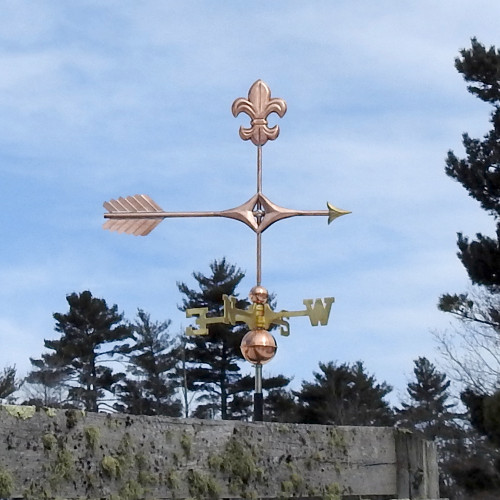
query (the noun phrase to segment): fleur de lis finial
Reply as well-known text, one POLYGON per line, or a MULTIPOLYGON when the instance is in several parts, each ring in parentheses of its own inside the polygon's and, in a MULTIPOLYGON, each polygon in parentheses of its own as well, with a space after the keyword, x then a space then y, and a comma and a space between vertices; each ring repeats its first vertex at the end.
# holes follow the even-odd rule
POLYGON ((287 108, 286 102, 280 98, 271 98, 271 92, 266 83, 259 79, 251 87, 248 94, 248 99, 243 98, 239 98, 235 100, 232 106, 232 112, 235 117, 242 112, 246 113, 251 119, 250 128, 240 127, 239 132, 240 137, 244 140, 250 140, 257 146, 262 146, 269 140, 273 140, 277 138, 279 134, 279 125, 269 128, 267 118, 270 113, 275 113, 282 118, 286 112, 287 108))

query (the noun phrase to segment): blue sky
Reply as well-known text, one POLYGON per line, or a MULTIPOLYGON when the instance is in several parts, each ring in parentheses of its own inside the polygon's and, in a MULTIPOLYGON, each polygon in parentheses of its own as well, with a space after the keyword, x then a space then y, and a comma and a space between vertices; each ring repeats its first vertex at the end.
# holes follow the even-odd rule
POLYGON ((236 97, 246 97, 250 85, 260 77, 270 86, 273 96, 287 100, 288 113, 279 121, 281 136, 263 147, 263 193, 280 206, 303 209, 324 209, 326 201, 353 212, 328 226, 324 218, 296 218, 283 221, 263 233, 263 285, 278 295, 278 309, 301 309, 303 298, 336 297, 328 327, 311 328, 306 318, 292 320, 291 336, 278 339, 278 354, 263 372, 294 376, 294 386, 311 377, 319 361, 364 361, 369 371, 394 386, 396 395, 403 392, 415 358, 424 355, 440 363, 431 331, 449 328, 450 319, 435 308, 440 293, 464 291, 468 279, 456 256, 456 232, 492 234, 493 224, 461 187, 444 175, 444 158, 449 148, 461 154, 461 132, 481 137, 488 129, 489 108, 469 94, 453 63, 459 49, 468 46, 473 35, 486 45, 498 44, 499 3, 492 1, 290 1, 125 1, 16 1, 3 1, 0 10, 0 204, 1 212, 0 281, 0 366, 15 363, 21 375, 29 369, 29 358, 41 355, 44 338, 56 338, 52 313, 67 311, 66 294, 87 289, 133 318, 139 306, 157 320, 172 319, 172 333, 189 324, 176 306, 181 302, 176 281, 193 283, 191 271, 207 272, 210 260, 224 256, 248 272, 239 293, 246 294, 255 281, 255 235, 244 225, 228 219, 166 220, 144 239, 101 230, 104 200, 144 192, 168 211, 222 210, 242 204, 255 192, 255 146, 238 138, 238 128, 249 121, 243 114, 233 119, 229 108, 236 97))

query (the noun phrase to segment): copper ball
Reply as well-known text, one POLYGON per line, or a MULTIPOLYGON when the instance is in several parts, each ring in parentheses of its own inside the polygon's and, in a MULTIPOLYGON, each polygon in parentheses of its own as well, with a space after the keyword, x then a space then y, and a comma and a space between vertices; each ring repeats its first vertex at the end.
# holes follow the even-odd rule
POLYGON ((273 358, 276 352, 277 348, 276 342, 274 338, 267 330, 261 329, 256 329, 248 332, 243 338, 240 346, 243 357, 252 364, 265 364, 273 358))
POLYGON ((257 304, 263 304, 267 303, 269 295, 267 289, 259 285, 257 285, 252 288, 249 293, 249 297, 252 303, 257 304))

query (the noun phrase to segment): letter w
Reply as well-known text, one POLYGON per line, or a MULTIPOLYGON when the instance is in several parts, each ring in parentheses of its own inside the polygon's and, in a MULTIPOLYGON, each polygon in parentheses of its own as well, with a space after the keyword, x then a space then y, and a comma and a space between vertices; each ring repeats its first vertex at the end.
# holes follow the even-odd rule
POLYGON ((313 299, 304 299, 303 303, 306 307, 308 317, 309 315, 310 321, 312 326, 317 326, 318 323, 324 326, 328 323, 331 307, 334 301, 334 297, 330 297, 322 299, 316 299, 313 306, 313 299))

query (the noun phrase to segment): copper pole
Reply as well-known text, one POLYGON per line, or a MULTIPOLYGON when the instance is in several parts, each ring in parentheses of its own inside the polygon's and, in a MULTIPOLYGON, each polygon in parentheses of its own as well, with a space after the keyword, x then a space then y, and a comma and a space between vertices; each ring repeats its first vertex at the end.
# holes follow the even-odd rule
MULTIPOLYGON (((256 272, 256 283, 259 287, 261 284, 261 257, 262 253, 261 244, 261 232, 257 232, 256 237, 256 245, 257 243, 256 252, 256 257, 257 261, 256 263, 257 267, 256 272)), ((262 194, 262 146, 258 144, 257 149, 257 192, 259 195, 262 194)), ((258 209, 261 210, 260 201, 258 204, 258 209)))
POLYGON ((256 283, 259 287, 261 284, 261 234, 260 232, 256 235, 257 241, 257 252, 256 250, 257 256, 257 266, 256 279, 256 283))
POLYGON ((257 193, 262 193, 262 147, 260 144, 257 148, 257 193))

